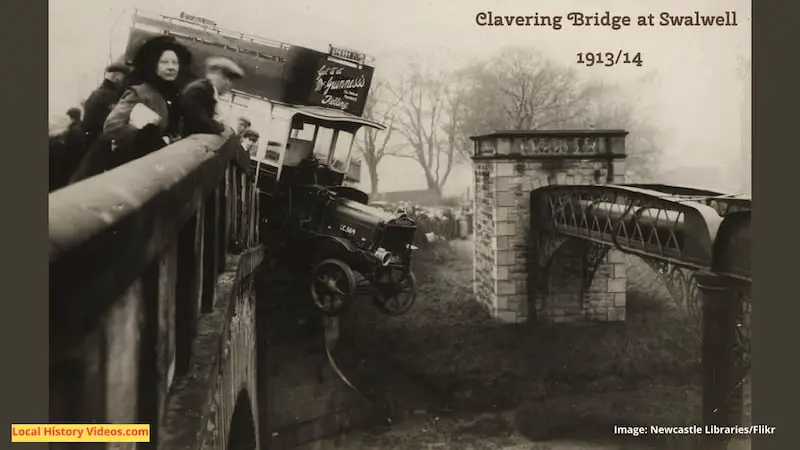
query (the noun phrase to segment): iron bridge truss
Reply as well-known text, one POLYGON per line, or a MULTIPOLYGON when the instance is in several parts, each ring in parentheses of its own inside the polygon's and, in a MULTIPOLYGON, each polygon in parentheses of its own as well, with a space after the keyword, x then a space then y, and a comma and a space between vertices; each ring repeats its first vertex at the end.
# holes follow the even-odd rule
MULTIPOLYGON (((605 248, 616 248, 626 253, 635 254, 662 267, 678 267, 695 271, 700 270, 748 283, 750 282, 750 225, 751 199, 739 196, 732 196, 687 188, 659 185, 553 185, 534 190, 531 194, 531 228, 545 247, 556 247, 568 237, 585 240, 605 248)), ((588 248, 590 259, 601 261, 604 250, 588 248)), ((543 252, 549 257, 552 250, 543 252)))
POLYGON ((673 185, 551 185, 531 191, 531 233, 534 261, 534 279, 541 280, 558 248, 571 238, 585 241, 586 272, 584 278, 586 289, 610 249, 615 248, 625 253, 637 255, 654 270, 678 305, 699 315, 700 311, 696 274, 699 270, 730 279, 735 287, 734 298, 737 304, 737 334, 735 346, 739 356, 737 369, 743 381, 749 371, 750 362, 751 266, 751 236, 750 229, 752 200, 748 197, 675 186, 673 185))

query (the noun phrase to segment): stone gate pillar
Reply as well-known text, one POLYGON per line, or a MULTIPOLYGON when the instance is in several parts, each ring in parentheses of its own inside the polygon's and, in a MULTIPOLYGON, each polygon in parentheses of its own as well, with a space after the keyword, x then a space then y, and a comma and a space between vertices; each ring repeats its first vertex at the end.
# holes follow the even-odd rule
POLYGON ((567 242, 558 256, 560 260, 550 276, 549 287, 542 298, 530 299, 527 273, 530 223, 529 200, 531 190, 551 184, 608 184, 625 182, 625 138, 629 132, 622 130, 556 130, 552 131, 504 131, 473 137, 474 187, 474 292, 477 299, 488 308, 494 317, 506 322, 520 322, 534 316, 539 320, 564 322, 582 319, 605 320, 624 320, 626 281, 624 264, 618 251, 612 250, 605 254, 597 267, 586 271, 587 245, 582 242, 567 242), (588 272, 592 278, 585 285, 588 272))

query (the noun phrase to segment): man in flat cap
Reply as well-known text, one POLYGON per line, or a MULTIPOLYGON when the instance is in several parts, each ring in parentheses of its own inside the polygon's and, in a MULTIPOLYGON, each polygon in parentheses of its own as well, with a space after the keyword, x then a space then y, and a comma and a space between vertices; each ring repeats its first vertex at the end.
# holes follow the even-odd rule
POLYGON ((131 66, 122 57, 105 68, 104 80, 98 88, 93 91, 83 104, 84 113, 81 125, 84 137, 84 144, 82 152, 78 157, 78 161, 75 167, 71 167, 68 176, 70 184, 78 181, 91 175, 91 168, 99 164, 104 164, 100 160, 107 158, 111 150, 111 139, 103 135, 103 127, 106 119, 121 97, 127 83, 127 78, 131 71, 131 66))
POLYGON ((243 134, 246 130, 250 129, 252 125, 249 119, 243 116, 237 119, 237 127, 235 131, 237 136, 243 136, 243 134))
POLYGON ((251 156, 255 156, 258 144, 260 137, 259 133, 251 128, 247 128, 240 136, 242 146, 247 153, 251 156))
POLYGON ((90 94, 84 103, 84 116, 82 124, 87 144, 91 144, 96 138, 102 134, 104 122, 109 114, 120 98, 123 91, 125 79, 130 72, 130 66, 123 61, 117 61, 106 67, 104 80, 98 88, 90 94))
POLYGON ((227 93, 231 90, 234 81, 244 77, 244 72, 236 63, 229 59, 218 57, 211 57, 206 62, 206 76, 189 84, 183 91, 179 101, 183 125, 183 136, 195 134, 220 134, 225 130, 225 126, 215 119, 218 97, 227 93))

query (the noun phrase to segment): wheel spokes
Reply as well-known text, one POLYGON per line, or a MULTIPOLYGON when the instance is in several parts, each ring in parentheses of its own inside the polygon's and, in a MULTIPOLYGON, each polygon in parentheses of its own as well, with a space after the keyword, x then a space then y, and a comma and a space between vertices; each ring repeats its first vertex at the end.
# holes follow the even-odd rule
POLYGON ((343 296, 348 295, 337 286, 339 285, 334 284, 328 287, 333 292, 340 296, 343 296))
POLYGON ((337 283, 343 279, 344 275, 340 270, 335 270, 337 271, 333 271, 329 276, 329 279, 335 283, 337 283))
POLYGON ((347 306, 350 301, 350 297, 355 289, 355 280, 348 266, 337 260, 326 260, 317 265, 311 278, 311 285, 312 295, 317 306, 327 314, 335 315, 341 313, 347 306))
POLYGON ((373 296, 373 300, 378 307, 385 313, 394 316, 402 314, 408 310, 414 303, 416 298, 416 285, 413 273, 407 272, 397 271, 397 274, 387 274, 383 281, 374 284, 378 295, 373 296))
POLYGON ((335 276, 325 275, 321 275, 315 278, 314 283, 321 285, 327 293, 323 295, 328 295, 332 293, 342 296, 346 296, 347 294, 346 289, 341 288, 341 283, 344 277, 341 272, 337 272, 335 276))

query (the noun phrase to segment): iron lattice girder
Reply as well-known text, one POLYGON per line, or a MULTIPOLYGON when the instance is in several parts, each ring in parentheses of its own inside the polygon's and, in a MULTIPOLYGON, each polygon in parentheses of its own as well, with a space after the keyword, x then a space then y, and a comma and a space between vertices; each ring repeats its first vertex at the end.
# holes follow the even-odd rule
POLYGON ((683 308, 688 311, 693 311, 699 315, 699 310, 698 285, 695 271, 663 261, 649 258, 642 259, 650 268, 664 283, 665 287, 672 298, 678 306, 683 308))
POLYGON ((696 201, 710 206, 716 210, 720 216, 725 216, 730 213, 740 211, 751 210, 752 199, 748 196, 740 195, 731 195, 713 191, 691 188, 687 187, 656 184, 623 184, 623 186, 638 188, 667 194, 676 199, 696 201))
POLYGON ((589 289, 594 278, 595 273, 601 264, 605 259, 611 247, 610 246, 590 241, 585 241, 586 246, 584 248, 585 257, 586 261, 584 279, 584 291, 589 289))
POLYGON ((749 255, 750 235, 749 230, 750 200, 725 196, 700 195, 709 192, 677 187, 662 186, 657 190, 625 185, 551 185, 531 191, 532 228, 536 231, 554 231, 561 234, 616 247, 622 251, 696 270, 706 270, 745 281, 750 281, 750 266, 749 255), (729 205, 724 208, 711 206, 712 200, 719 200, 718 205, 729 205))

